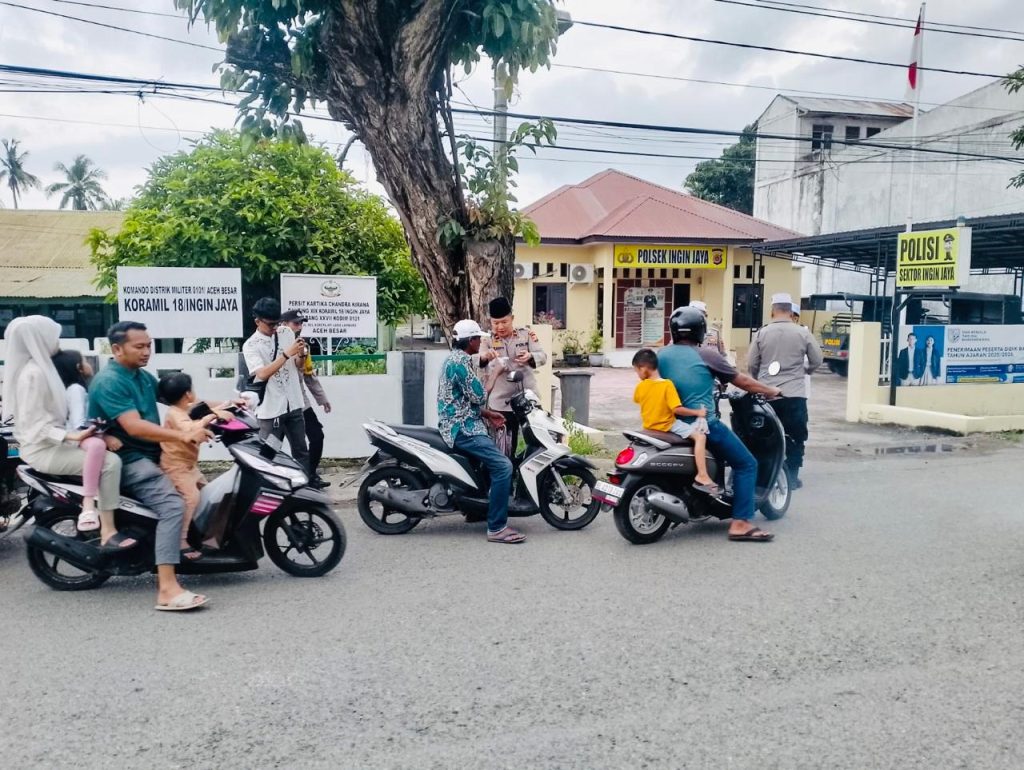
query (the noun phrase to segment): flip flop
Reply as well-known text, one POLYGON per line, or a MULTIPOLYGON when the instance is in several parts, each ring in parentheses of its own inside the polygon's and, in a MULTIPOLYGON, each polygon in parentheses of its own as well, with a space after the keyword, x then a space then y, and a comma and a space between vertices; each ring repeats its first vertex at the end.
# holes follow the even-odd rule
POLYGON ((191 562, 199 561, 203 557, 203 553, 199 550, 189 547, 180 549, 180 557, 191 562))
POLYGON ((744 542, 769 542, 774 539, 774 535, 766 532, 756 527, 741 534, 728 534, 729 541, 744 542))
POLYGON ((196 594, 189 591, 184 591, 165 604, 157 604, 154 608, 158 611, 188 611, 196 609, 203 606, 210 601, 206 596, 196 594))
POLYGON ((94 511, 83 512, 78 516, 77 527, 78 531, 83 532, 93 532, 100 529, 100 520, 98 514, 94 511))
POLYGON ((488 533, 487 538, 488 542, 507 544, 517 544, 525 542, 526 536, 514 529, 507 527, 494 534, 488 533))
POLYGON ((100 545, 101 550, 116 551, 133 547, 138 545, 138 541, 119 532, 109 538, 106 543, 100 545))
POLYGON ((712 497, 721 497, 723 491, 720 486, 713 482, 709 484, 701 484, 694 481, 693 488, 712 497))

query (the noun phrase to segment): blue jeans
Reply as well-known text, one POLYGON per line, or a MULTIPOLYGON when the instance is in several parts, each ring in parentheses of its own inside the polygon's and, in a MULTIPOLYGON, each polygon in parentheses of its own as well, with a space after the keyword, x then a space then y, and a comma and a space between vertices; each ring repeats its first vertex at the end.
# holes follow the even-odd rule
POLYGON ((733 513, 732 518, 749 521, 754 518, 754 496, 758 466, 757 461, 740 439, 720 419, 709 420, 709 433, 707 437, 707 446, 715 455, 718 460, 726 462, 733 470, 733 513))
POLYGON ((502 453, 488 436, 476 435, 470 437, 460 432, 455 439, 455 449, 480 461, 487 468, 490 480, 488 520, 488 533, 496 533, 506 527, 513 468, 511 461, 502 453))

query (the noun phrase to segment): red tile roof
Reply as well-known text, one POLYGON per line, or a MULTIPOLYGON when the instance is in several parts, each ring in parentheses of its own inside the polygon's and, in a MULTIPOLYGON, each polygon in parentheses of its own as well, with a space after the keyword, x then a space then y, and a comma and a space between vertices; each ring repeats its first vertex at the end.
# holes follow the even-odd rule
POLYGON ((556 240, 577 242, 646 239, 685 241, 757 242, 795 237, 796 233, 733 210, 609 168, 576 185, 565 185, 526 207, 524 211, 536 224, 543 240, 556 240))

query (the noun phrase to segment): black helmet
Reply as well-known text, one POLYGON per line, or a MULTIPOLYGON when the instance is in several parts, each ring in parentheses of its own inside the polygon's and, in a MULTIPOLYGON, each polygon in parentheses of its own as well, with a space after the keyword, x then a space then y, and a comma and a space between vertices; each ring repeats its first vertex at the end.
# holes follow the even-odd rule
POLYGON ((705 338, 707 327, 706 320, 702 311, 694 307, 686 306, 675 309, 670 317, 669 324, 673 342, 678 343, 684 341, 690 341, 696 344, 701 344, 705 338))

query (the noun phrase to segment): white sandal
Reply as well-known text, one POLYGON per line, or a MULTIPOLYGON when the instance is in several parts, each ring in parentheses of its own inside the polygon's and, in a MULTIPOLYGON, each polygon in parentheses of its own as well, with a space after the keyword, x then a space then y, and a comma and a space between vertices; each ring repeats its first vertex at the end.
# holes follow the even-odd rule
POLYGON ((78 515, 77 526, 79 532, 93 532, 100 529, 100 520, 98 514, 94 511, 84 511, 78 515))
POLYGON ((189 591, 184 591, 165 604, 156 604, 155 609, 159 611, 187 611, 196 609, 208 603, 209 599, 203 595, 199 595, 189 591))

